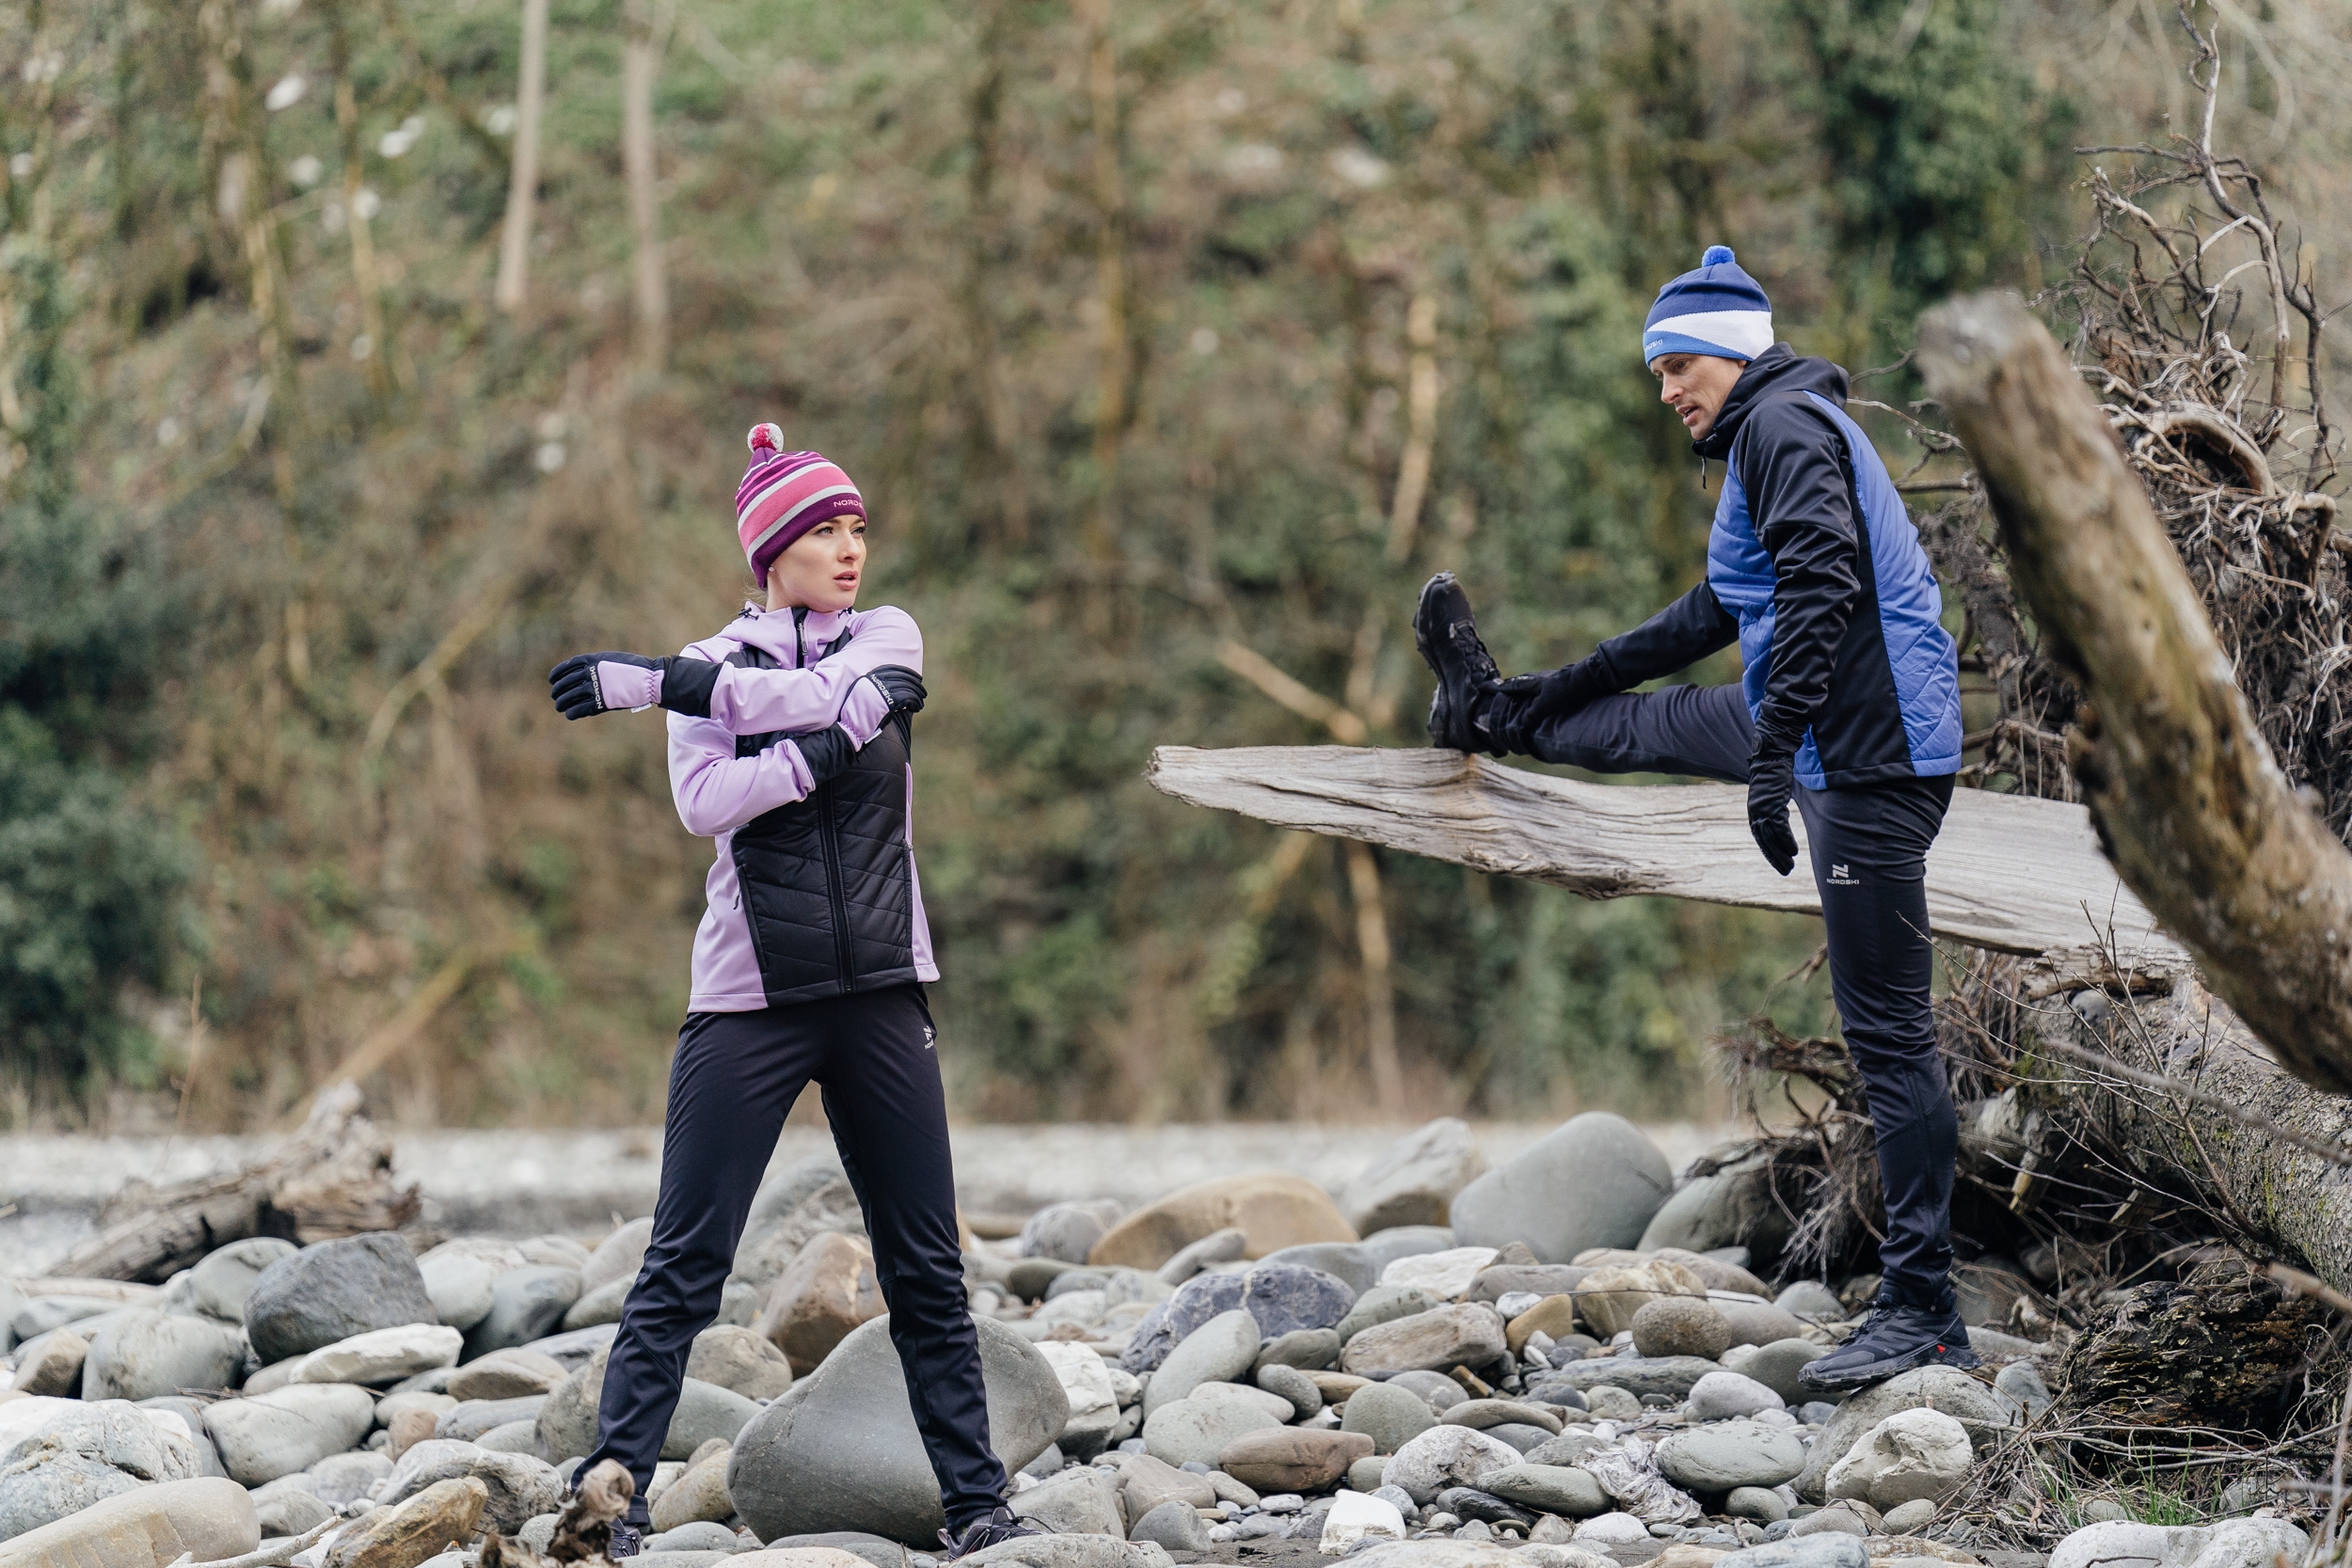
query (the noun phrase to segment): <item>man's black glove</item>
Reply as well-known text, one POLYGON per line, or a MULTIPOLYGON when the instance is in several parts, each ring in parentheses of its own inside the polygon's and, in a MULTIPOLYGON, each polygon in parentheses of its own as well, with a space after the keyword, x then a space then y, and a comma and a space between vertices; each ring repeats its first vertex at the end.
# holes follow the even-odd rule
POLYGON ((1591 657, 1553 671, 1514 676, 1502 681, 1485 714, 1485 728, 1507 751, 1532 754, 1534 731, 1549 719, 1573 715, 1599 697, 1613 694, 1618 689, 1595 657, 1591 657))
POLYGON ((1788 817, 1794 786, 1793 752, 1759 749, 1751 761, 1747 807, 1750 830, 1766 861, 1783 877, 1791 874, 1799 848, 1788 817))
POLYGON ((847 730, 836 724, 820 731, 790 737, 813 775, 812 788, 822 785, 845 768, 855 753, 856 744, 847 730))
POLYGON ((905 667, 889 665, 877 668, 868 675, 887 700, 889 714, 920 712, 925 705, 927 694, 920 673, 905 667))

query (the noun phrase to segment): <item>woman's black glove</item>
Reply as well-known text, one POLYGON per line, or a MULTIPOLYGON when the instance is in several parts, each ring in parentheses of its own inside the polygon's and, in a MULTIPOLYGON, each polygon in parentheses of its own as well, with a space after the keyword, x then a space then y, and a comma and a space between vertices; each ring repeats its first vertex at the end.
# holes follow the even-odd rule
POLYGON ((1591 657, 1553 671, 1514 676, 1502 681, 1485 714, 1485 728, 1507 751, 1532 754, 1534 731, 1547 721, 1575 714, 1598 697, 1614 694, 1618 688, 1595 657, 1591 657))
POLYGON ((1784 878, 1792 872, 1799 848, 1788 818, 1794 787, 1793 752, 1769 751, 1759 750, 1751 762, 1747 808, 1750 830, 1766 861, 1784 878))
POLYGON ((919 673, 903 666, 888 665, 875 669, 868 676, 884 694, 890 714, 920 712, 925 705, 927 692, 919 673))
POLYGON ((848 731, 836 724, 818 731, 790 737, 812 774, 813 787, 821 786, 847 766, 857 750, 856 743, 848 731))

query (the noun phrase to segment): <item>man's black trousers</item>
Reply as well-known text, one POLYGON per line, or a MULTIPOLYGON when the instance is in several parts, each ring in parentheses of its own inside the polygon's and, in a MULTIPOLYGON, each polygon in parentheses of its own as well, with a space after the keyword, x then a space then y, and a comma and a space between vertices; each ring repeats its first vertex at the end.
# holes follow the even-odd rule
MULTIPOLYGON (((1923 862, 1949 803, 1954 782, 1949 776, 1796 793, 1823 911, 1833 990, 1850 1053, 1862 1075, 1875 1132, 1888 1223, 1880 1259, 1887 1294, 1903 1304, 1940 1308, 1949 1304, 1949 1212, 1957 1148, 1957 1119, 1937 1046, 1931 1000, 1932 952, 1929 940, 1923 862)), ((1658 771, 1746 783, 1755 730, 1740 687, 1682 687, 1608 697, 1539 727, 1532 741, 1536 758, 1604 772, 1658 771)))
POLYGON ((1009 1480, 991 1445, 980 1357, 964 1289, 944 1096, 930 1017, 920 987, 909 986, 743 1013, 690 1013, 673 1063, 654 1231, 610 1354, 599 1406, 600 1443, 580 1472, 605 1458, 618 1459, 634 1476, 642 1505, 675 1405, 693 1337, 714 1321, 746 1217, 787 1113, 807 1083, 817 1080, 844 1167, 863 1211, 914 1416, 939 1485, 949 1528, 957 1530, 998 1507, 1009 1480))

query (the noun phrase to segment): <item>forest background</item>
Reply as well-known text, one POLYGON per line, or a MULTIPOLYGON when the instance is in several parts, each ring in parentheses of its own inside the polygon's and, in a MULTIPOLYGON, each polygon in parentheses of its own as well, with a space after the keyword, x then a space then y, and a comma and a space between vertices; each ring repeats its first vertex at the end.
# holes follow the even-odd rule
MULTIPOLYGON (((731 527, 744 428, 766 418, 848 468, 874 512, 870 603, 902 604, 925 628, 930 705, 917 722, 918 840, 954 1096, 963 1115, 1011 1119, 1548 1116, 1590 1103, 1663 1117, 1714 1104, 1706 1036, 1759 1008, 1802 1031, 1827 1021, 1814 921, 1655 900, 1605 902, 1183 807, 1141 782, 1153 744, 1419 743, 1428 684, 1408 632, 1413 591, 1438 566, 1462 572, 1506 670, 1556 664, 1665 603, 1698 577, 1713 494, 1636 357, 1654 289, 1721 240, 1772 291, 1783 337, 1856 369, 1899 362, 1918 309, 1956 288, 2042 285, 2084 228, 2076 144, 2159 140, 2193 108, 2169 0, 546 0, 545 111, 521 91, 528 0, 8 0, 0 36, 0 1125, 97 1124, 159 1097, 191 1126, 268 1125, 335 1072, 358 1070, 409 1124, 655 1119, 708 854, 669 806, 658 715, 566 724, 546 700, 547 668, 585 648, 668 652, 725 624, 751 586, 731 527)), ((2306 255, 2352 255, 2352 7, 2314 0, 2214 0, 2224 55, 2223 135, 2310 223, 2306 255)), ((1872 429, 1899 473, 1921 453, 1883 419, 1872 429)), ((1918 393, 1900 365, 1861 390, 1892 403, 1918 393)))

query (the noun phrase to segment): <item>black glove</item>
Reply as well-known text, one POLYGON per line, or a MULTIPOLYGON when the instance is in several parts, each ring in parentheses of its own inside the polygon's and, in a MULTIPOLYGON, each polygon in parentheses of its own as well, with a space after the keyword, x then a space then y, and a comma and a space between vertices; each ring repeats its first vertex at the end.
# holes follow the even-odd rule
POLYGON ((927 694, 920 673, 905 667, 892 665, 876 668, 868 676, 882 692, 889 705, 888 711, 892 714, 920 712, 925 705, 927 694))
POLYGON ((613 650, 575 656, 562 662, 549 673, 551 698, 568 721, 614 710, 630 710, 657 704, 661 696, 667 661, 613 650))
POLYGON ((1783 877, 1791 874, 1799 848, 1788 817, 1794 786, 1793 752, 1757 750, 1751 763, 1747 808, 1750 830, 1766 861, 1783 877))
POLYGON ((845 768, 858 749, 849 732, 836 724, 820 731, 790 737, 811 772, 813 779, 812 788, 820 786, 845 768))
POLYGON ((1534 732, 1545 721, 1576 713, 1598 697, 1613 694, 1618 689, 1594 657, 1590 657, 1560 669, 1511 677, 1501 683, 1486 715, 1486 728, 1504 751, 1532 753, 1534 732))

